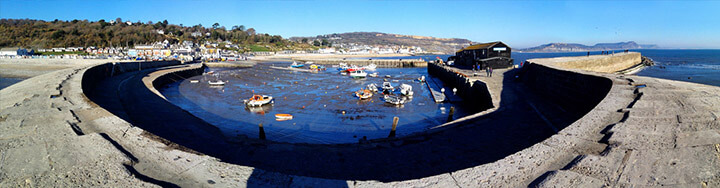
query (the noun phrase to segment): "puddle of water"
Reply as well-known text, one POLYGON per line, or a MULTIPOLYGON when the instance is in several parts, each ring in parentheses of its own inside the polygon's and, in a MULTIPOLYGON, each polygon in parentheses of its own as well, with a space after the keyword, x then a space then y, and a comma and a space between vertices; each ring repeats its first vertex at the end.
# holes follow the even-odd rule
POLYGON ((253 68, 241 69, 211 68, 217 75, 202 75, 171 84, 161 90, 168 100, 204 120, 220 128, 223 133, 230 138, 247 136, 257 138, 259 130, 258 125, 262 123, 268 139, 282 142, 305 143, 355 143, 364 136, 371 139, 388 137, 392 124, 392 119, 396 116, 400 118, 396 134, 400 136, 423 130, 446 121, 447 115, 444 109, 456 106, 456 118, 467 114, 459 104, 435 104, 426 85, 416 80, 421 76, 428 76, 426 68, 378 68, 375 72, 382 76, 375 78, 352 79, 348 76, 340 75, 334 68, 328 67, 328 71, 317 73, 297 72, 273 69, 269 66, 277 66, 288 67, 290 63, 260 63, 253 68), (381 94, 376 94, 369 99, 359 100, 353 93, 371 83, 382 84, 385 75, 392 75, 388 80, 396 87, 403 83, 409 84, 413 87, 414 95, 411 101, 401 106, 390 105, 384 102, 381 94), (245 106, 243 100, 251 97, 253 93, 273 96, 275 100, 274 104, 251 108, 245 106), (294 119, 285 121, 276 121, 275 114, 292 114, 294 119), (219 79, 227 82, 224 87, 209 87, 207 83, 219 79), (200 80, 191 84, 190 80, 200 80))

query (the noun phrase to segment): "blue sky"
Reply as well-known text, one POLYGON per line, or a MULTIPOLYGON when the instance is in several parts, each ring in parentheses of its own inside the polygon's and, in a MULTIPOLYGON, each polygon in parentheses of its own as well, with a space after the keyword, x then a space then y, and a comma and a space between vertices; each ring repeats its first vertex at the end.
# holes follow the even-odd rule
POLYGON ((228 28, 234 25, 244 25, 248 28, 255 28, 258 32, 289 37, 360 31, 368 31, 449 38, 465 38, 476 42, 503 41, 515 48, 529 47, 552 42, 579 43, 589 45, 604 42, 636 41, 641 44, 657 44, 665 48, 709 48, 720 49, 720 1, 220 1, 165 1, 155 0, 133 1, 19 1, 1 0, 0 5, 0 18, 24 18, 48 20, 58 19, 62 20, 83 19, 92 20, 121 18, 125 20, 145 22, 167 20, 172 24, 197 25, 209 26, 216 22, 228 28))

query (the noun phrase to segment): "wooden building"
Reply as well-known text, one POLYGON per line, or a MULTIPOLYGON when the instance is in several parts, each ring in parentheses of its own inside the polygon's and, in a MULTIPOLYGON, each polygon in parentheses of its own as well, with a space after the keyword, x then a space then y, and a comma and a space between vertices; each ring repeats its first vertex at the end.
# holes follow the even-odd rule
POLYGON ((473 68, 473 66, 477 67, 479 64, 480 69, 484 69, 489 66, 494 69, 501 68, 507 68, 513 66, 513 60, 511 57, 511 48, 507 45, 499 41, 494 42, 486 43, 472 45, 457 51, 455 56, 453 57, 454 61, 454 66, 462 68, 473 68))

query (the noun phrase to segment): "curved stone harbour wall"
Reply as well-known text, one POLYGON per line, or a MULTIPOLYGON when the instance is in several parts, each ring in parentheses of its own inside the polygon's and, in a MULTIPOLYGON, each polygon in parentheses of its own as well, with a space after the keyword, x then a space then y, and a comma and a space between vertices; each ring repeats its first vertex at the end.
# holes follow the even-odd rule
POLYGON ((461 74, 455 72, 440 65, 436 63, 428 63, 428 73, 433 76, 437 77, 441 80, 446 84, 452 87, 457 88, 457 94, 466 102, 475 108, 475 110, 480 111, 486 110, 494 107, 491 95, 488 89, 487 84, 479 80, 472 82, 465 76, 461 74))
POLYGON ((168 66, 177 65, 182 63, 179 61, 153 61, 151 62, 134 62, 112 63, 107 63, 94 66, 85 70, 82 79, 82 86, 83 92, 87 95, 91 95, 98 83, 106 78, 110 77, 124 73, 129 72, 152 68, 168 66))
POLYGON ((562 107, 568 114, 579 118, 594 108, 600 101, 604 99, 612 86, 612 82, 610 79, 603 77, 556 69, 534 63, 530 63, 523 67, 520 74, 521 79, 526 85, 545 98, 562 107))

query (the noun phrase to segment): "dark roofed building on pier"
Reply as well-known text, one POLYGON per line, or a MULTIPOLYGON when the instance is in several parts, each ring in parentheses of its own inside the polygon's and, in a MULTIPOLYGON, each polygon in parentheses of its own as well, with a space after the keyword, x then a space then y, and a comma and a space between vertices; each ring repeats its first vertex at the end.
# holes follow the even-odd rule
POLYGON ((507 45, 499 41, 494 42, 486 43, 472 45, 457 51, 454 57, 454 63, 456 67, 465 68, 471 68, 474 66, 480 65, 480 69, 484 69, 489 66, 494 69, 501 68, 507 68, 513 66, 513 60, 511 57, 511 48, 507 45))

